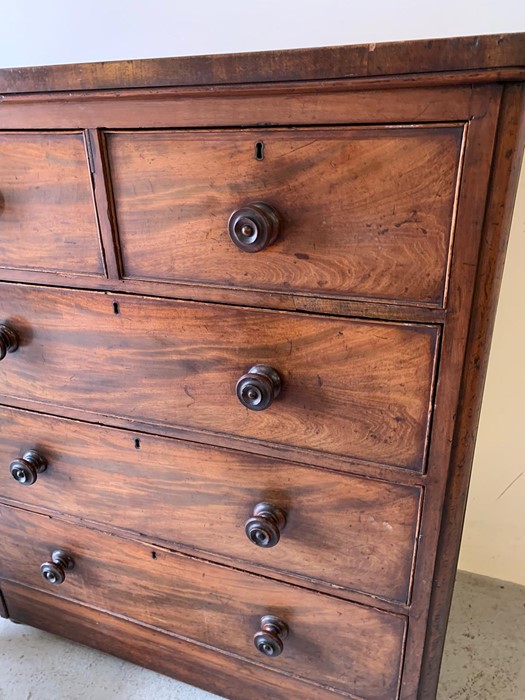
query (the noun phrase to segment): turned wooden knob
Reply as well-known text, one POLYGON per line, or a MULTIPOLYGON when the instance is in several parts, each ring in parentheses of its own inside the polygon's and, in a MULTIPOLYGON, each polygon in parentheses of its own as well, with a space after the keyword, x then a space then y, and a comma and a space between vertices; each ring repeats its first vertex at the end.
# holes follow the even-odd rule
POLYGON ((37 479, 37 475, 45 471, 48 465, 47 460, 35 450, 28 450, 23 456, 12 461, 10 465, 10 473, 17 482, 24 485, 33 485, 37 479))
POLYGON ((280 228, 280 218, 278 213, 272 206, 262 202, 253 202, 233 212, 228 222, 229 235, 236 246, 241 250, 247 252, 258 252, 270 246, 278 237, 280 228))
POLYGON ((254 643, 257 650, 266 656, 271 657, 279 656, 283 652, 284 648, 283 640, 287 637, 289 629, 286 623, 279 618, 271 615, 266 615, 261 618, 260 631, 255 634, 254 639, 254 643))
POLYGON ((241 376, 236 385, 236 391, 239 401, 247 408, 251 410, 258 411, 268 408, 279 394, 281 389, 281 380, 279 374, 273 368, 263 365, 255 365, 245 374, 241 376))
POLYGON ((281 533, 286 524, 286 515, 281 509, 264 502, 255 505, 252 516, 247 521, 245 525, 245 531, 248 538, 256 545, 260 547, 269 548, 277 545, 280 539, 281 533))
POLYGON ((51 557, 51 561, 45 562, 41 565, 40 570, 45 581, 53 585, 58 585, 64 582, 66 575, 66 571, 71 571, 74 567, 74 560, 70 555, 62 550, 53 550, 51 557))
POLYGON ((0 360, 4 359, 7 353, 12 353, 16 351, 18 347, 18 338, 14 330, 4 324, 0 324, 0 360))

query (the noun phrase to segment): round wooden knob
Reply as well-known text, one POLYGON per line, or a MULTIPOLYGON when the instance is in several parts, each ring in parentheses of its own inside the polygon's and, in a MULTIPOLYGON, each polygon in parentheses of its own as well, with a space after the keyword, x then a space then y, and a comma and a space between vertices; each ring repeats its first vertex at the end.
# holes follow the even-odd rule
POLYGON ((256 411, 260 411, 268 408, 279 394, 281 389, 281 380, 277 371, 270 367, 263 365, 255 365, 245 374, 241 376, 236 385, 236 391, 238 399, 246 408, 256 411))
POLYGON ((286 518, 285 514, 281 509, 264 502, 256 505, 253 511, 253 515, 247 521, 245 525, 245 531, 248 538, 256 545, 260 547, 269 548, 277 545, 280 539, 281 533, 286 524, 286 518))
POLYGON ((268 657, 275 657, 283 653, 284 647, 283 641, 288 636, 288 627, 285 622, 274 616, 268 615, 261 618, 261 630, 254 635, 254 644, 258 651, 268 657))
POLYGON ((7 353, 12 353, 16 351, 18 347, 18 338, 15 332, 9 327, 3 324, 0 324, 0 360, 4 359, 7 353))
POLYGON ((230 217, 228 224, 229 235, 236 246, 241 250, 247 252, 258 252, 270 246, 278 237, 280 228, 280 218, 278 213, 272 206, 262 202, 253 202, 233 212, 230 217))
POLYGON ((71 571, 74 567, 74 561, 72 557, 62 550, 53 550, 51 557, 51 561, 45 562, 40 567, 41 574, 45 581, 53 585, 58 585, 64 582, 66 575, 66 571, 71 571))
POLYGON ((12 461, 10 465, 10 473, 17 482, 24 485, 33 485, 37 479, 37 475, 43 472, 47 469, 48 464, 46 459, 34 450, 28 450, 23 456, 12 461))

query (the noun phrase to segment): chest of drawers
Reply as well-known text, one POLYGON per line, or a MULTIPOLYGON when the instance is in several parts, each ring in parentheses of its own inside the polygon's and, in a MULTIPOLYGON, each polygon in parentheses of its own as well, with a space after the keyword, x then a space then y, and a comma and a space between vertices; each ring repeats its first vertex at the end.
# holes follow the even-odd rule
POLYGON ((525 34, 398 44, 6 70, 0 71, 0 579, 0 613, 106 651, 234 699, 430 700, 434 698, 458 552, 487 357, 524 138, 525 34))

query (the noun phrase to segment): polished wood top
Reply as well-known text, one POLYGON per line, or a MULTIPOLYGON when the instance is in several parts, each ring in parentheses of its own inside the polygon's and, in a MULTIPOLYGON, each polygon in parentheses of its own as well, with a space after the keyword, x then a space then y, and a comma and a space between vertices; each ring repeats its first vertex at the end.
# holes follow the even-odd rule
POLYGON ((342 46, 217 55, 206 55, 16 68, 0 69, 0 94, 39 92, 215 85, 230 85, 252 83, 379 78, 389 76, 414 76, 463 72, 476 73, 469 77, 475 81, 504 80, 525 80, 525 33, 504 34, 342 46))

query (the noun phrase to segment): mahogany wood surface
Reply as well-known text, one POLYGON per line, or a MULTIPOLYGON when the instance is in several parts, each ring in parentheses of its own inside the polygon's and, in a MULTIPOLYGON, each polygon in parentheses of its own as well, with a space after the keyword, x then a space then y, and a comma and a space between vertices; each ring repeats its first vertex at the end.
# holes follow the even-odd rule
MULTIPOLYGON (((45 592, 7 581, 0 581, 5 594, 9 601, 11 619, 46 630, 89 646, 104 649, 110 653, 159 672, 173 676, 193 685, 204 688, 226 698, 234 698, 237 690, 242 693, 243 700, 260 700, 262 694, 266 693, 276 700, 288 700, 298 698, 306 700, 333 700, 336 696, 334 692, 301 680, 250 660, 239 661, 236 657, 225 652, 184 640, 153 627, 137 624, 125 618, 119 617, 52 595, 53 591, 45 592)), ((357 698, 352 694, 343 697, 357 698)))
POLYGON ((486 200, 490 184, 490 172, 500 107, 499 99, 487 104, 485 118, 471 121, 464 157, 464 181, 473 183, 473 173, 479 174, 476 186, 462 187, 458 203, 457 232, 451 264, 448 298, 447 318, 444 325, 441 345, 439 375, 435 397, 432 435, 428 459, 428 475, 423 506, 420 536, 420 555, 416 564, 413 602, 411 606, 412 619, 420 624, 411 624, 407 638, 407 662, 404 669, 401 696, 403 700, 416 696, 421 675, 425 674, 421 655, 427 627, 430 596, 436 583, 434 573, 437 560, 437 546, 442 515, 446 483, 450 469, 456 419, 461 397, 461 381, 467 347, 469 319, 473 311, 474 293, 480 245, 484 222, 486 200))
POLYGON ((486 72, 485 80, 493 79, 493 71, 509 68, 519 68, 522 76, 525 69, 525 33, 379 43, 251 53, 151 59, 2 69, 0 73, 0 93, 61 91, 180 85, 213 85, 258 82, 325 80, 353 77, 357 78, 482 70, 486 72))
POLYGON ((27 269, 94 275, 104 274, 91 191, 89 169, 82 132, 58 133, 21 132, 0 132, 0 268, 27 269))
MULTIPOLYGON (((310 451, 285 445, 266 443, 248 438, 242 438, 232 435, 214 433, 170 425, 152 425, 136 420, 111 416, 110 426, 142 434, 154 434, 202 444, 238 450, 279 459, 285 459, 289 462, 332 469, 338 471, 411 486, 424 486, 428 480, 428 474, 399 467, 388 466, 369 462, 363 462, 337 455, 310 451)), ((101 425, 102 416, 79 409, 50 404, 41 404, 21 398, 1 399, 0 404, 42 415, 48 415, 67 418, 95 425, 101 425)))
POLYGON ((487 198, 487 209, 483 224, 480 251, 470 320, 468 326, 468 342, 463 371, 460 397, 455 424, 446 491, 443 496, 442 516, 426 639, 418 699, 434 698, 437 691, 441 661, 458 559, 483 391, 509 233, 525 144, 525 91, 522 83, 507 86, 503 97, 496 138, 494 159, 487 198))
MULTIPOLYGON (((300 294, 267 292, 262 297, 260 292, 182 283, 169 283, 128 279, 124 280, 99 278, 96 283, 96 289, 114 292, 211 302, 229 305, 260 306, 281 310, 303 311, 318 314, 382 320, 437 324, 442 324, 448 314, 441 308, 416 306, 409 304, 395 304, 372 301, 326 298, 300 294)), ((25 271, 21 276, 20 271, 2 269, 2 281, 23 281, 30 284, 86 289, 86 281, 84 277, 59 274, 25 271)))
POLYGON ((74 527, 61 521, 2 506, 0 510, 0 528, 3 544, 3 554, 0 577, 45 591, 49 587, 64 597, 163 629, 176 635, 208 645, 308 680, 371 700, 389 700, 396 695, 401 663, 405 624, 404 618, 290 586, 188 557, 138 542, 122 540, 86 528, 74 527), (283 654, 276 659, 267 659, 254 648, 253 637, 258 630, 261 615, 276 614, 287 623, 290 629, 283 654), (76 563, 60 586, 51 586, 41 578, 40 567, 55 548, 66 550, 76 563))
POLYGON ((0 422, 2 426, 0 489, 3 498, 37 509, 41 506, 96 522, 101 526, 112 525, 165 543, 181 543, 204 552, 214 552, 264 567, 367 592, 401 602, 407 602, 417 533, 420 489, 353 477, 324 470, 307 468, 246 453, 203 446, 180 441, 104 428, 0 407, 0 422), (287 520, 278 545, 269 549, 254 546, 244 534, 244 525, 256 504, 264 500, 284 511, 287 520), (30 449, 35 449, 48 461, 47 470, 30 486, 17 484, 6 466, 30 449))
POLYGON ((0 167, 0 323, 3 337, 0 365, 0 486, 2 539, 0 613, 87 643, 238 700, 346 697, 362 700, 435 700, 493 321, 525 134, 525 34, 236 55, 1 70, 0 75, 0 167), (240 251, 245 241, 227 220, 233 211, 262 212, 270 243, 254 254, 240 251), (269 660, 252 643, 257 632, 276 650, 284 653, 269 660))
POLYGON ((406 124, 468 120, 482 115, 487 92, 494 88, 488 85, 429 88, 401 88, 397 90, 382 89, 376 92, 360 89, 360 83, 336 82, 290 85, 285 82, 264 87, 247 85, 212 88, 172 88, 146 91, 142 90, 102 92, 54 93, 39 95, 5 95, 0 104, 0 129, 34 129, 109 128, 113 129, 162 128, 183 128, 295 126, 307 125, 406 124), (378 111, 378 98, 382 107, 378 111), (280 107, 276 111, 276 99, 280 107))
POLYGON ((106 133, 124 277, 211 284, 242 289, 311 293, 320 296, 355 297, 439 305, 443 304, 463 133, 460 125, 422 128, 304 129, 285 130, 116 132, 106 133), (233 210, 260 200, 274 207, 281 219, 281 231, 276 241, 265 250, 249 255, 236 248, 227 233, 227 221, 233 210), (256 158, 257 143, 262 150, 262 161, 256 158))
POLYGON ((76 408, 103 415, 138 419, 146 423, 174 425, 248 437, 257 440, 417 470, 424 468, 438 335, 437 327, 369 322, 277 312, 89 292, 71 292, 20 285, 0 284, 0 317, 20 335, 20 348, 0 363, 0 394, 6 400, 22 396, 37 403, 76 408), (280 397, 266 411, 256 412, 244 408, 235 394, 236 381, 255 363, 273 366, 284 382, 280 397))

